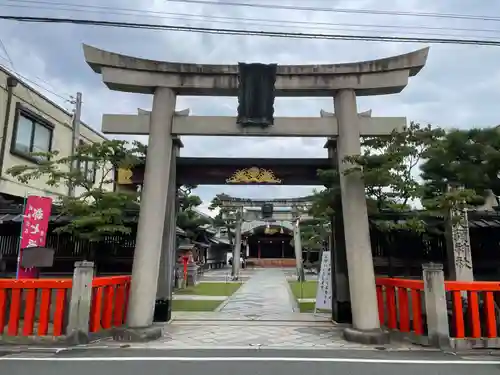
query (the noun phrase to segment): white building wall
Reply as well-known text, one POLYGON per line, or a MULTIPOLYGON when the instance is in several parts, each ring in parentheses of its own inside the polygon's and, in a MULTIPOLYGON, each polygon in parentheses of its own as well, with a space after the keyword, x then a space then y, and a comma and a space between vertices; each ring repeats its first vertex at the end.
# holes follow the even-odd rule
MULTIPOLYGON (((0 177, 0 193, 23 197, 29 195, 43 195, 55 197, 69 193, 66 184, 58 187, 51 187, 46 184, 46 177, 31 181, 27 184, 23 184, 13 177, 5 172, 14 165, 32 165, 36 164, 29 158, 17 153, 12 141, 15 136, 16 126, 19 130, 19 113, 24 111, 52 128, 51 151, 59 151, 59 156, 69 156, 71 151, 72 135, 72 114, 54 103, 21 81, 14 89, 7 131, 3 165, 0 177)), ((10 73, 0 68, 0 137, 2 137, 6 114, 7 96, 7 79, 10 73)), ((81 122, 80 131, 80 139, 84 142, 99 142, 107 138, 81 122)), ((103 172, 98 170, 96 174, 96 181, 100 180, 103 172)), ((113 189, 113 185, 109 184, 106 188, 113 189)))

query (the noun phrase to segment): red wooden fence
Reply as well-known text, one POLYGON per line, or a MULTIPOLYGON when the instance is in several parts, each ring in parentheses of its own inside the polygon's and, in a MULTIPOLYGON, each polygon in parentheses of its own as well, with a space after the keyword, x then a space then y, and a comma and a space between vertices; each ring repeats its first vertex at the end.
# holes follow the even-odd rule
MULTIPOLYGON (((16 336, 20 335, 25 336, 35 335, 40 336, 62 336, 65 332, 65 318, 68 312, 69 302, 71 295, 72 279, 25 279, 21 280, 9 279, 0 279, 0 335, 16 336)), ((89 331, 96 332, 100 330, 122 325, 125 320, 125 314, 127 306, 130 281, 130 276, 119 276, 117 277, 104 277, 94 278, 92 285, 93 289, 90 318, 89 331)))
POLYGON ((422 304, 424 284, 422 280, 412 280, 385 278, 377 278, 376 282, 379 317, 381 325, 393 330, 398 330, 402 332, 413 332, 418 335, 422 335, 424 331, 422 315, 422 304), (411 314, 412 319, 410 319, 410 310, 411 314))
POLYGON ((128 301, 130 282, 130 276, 118 276, 114 277, 104 277, 94 278, 92 285, 92 299, 89 332, 96 332, 102 329, 107 329, 120 326, 125 322, 126 316, 126 312, 128 301))
POLYGON ((445 284, 446 291, 451 293, 452 307, 452 319, 455 329, 453 333, 453 337, 460 338, 482 338, 480 337, 494 338, 498 338, 496 313, 495 308, 495 297, 499 297, 500 287, 500 282, 469 282, 447 281, 445 284), (466 296, 467 308, 464 315, 463 301, 462 296, 466 296), (481 316, 479 300, 482 300, 485 314, 481 316), (467 335, 465 321, 468 321, 470 329, 467 335))
MULTIPOLYGON (((498 338, 495 297, 500 298, 500 282, 469 282, 445 281, 445 289, 451 303, 448 307, 451 312, 451 325, 450 336, 458 339, 487 337, 488 338, 498 338), (484 315, 481 317, 480 301, 483 301, 483 307, 484 315), (464 311, 463 296, 467 307, 464 311)), ((424 334, 424 321, 423 298, 424 282, 420 280, 411 280, 391 278, 377 278, 376 282, 379 317, 381 325, 393 330, 398 330, 402 332, 412 332, 419 336, 424 334)))

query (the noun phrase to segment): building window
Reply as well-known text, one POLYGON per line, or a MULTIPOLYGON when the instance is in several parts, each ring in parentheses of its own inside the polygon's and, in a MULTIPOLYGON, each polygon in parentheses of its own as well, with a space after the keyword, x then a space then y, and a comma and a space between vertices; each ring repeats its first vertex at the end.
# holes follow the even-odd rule
MULTIPOLYGON (((78 167, 80 170, 82 174, 86 179, 88 181, 95 183, 96 177, 96 171, 95 162, 91 161, 85 161, 79 160, 78 163, 78 167)), ((80 140, 79 143, 80 145, 84 145, 84 142, 80 140)))
POLYGON ((16 155, 36 162, 42 160, 43 156, 35 156, 31 153, 42 152, 50 152, 53 132, 53 125, 41 117, 23 108, 18 103, 16 121, 15 121, 11 147, 11 152, 16 155))

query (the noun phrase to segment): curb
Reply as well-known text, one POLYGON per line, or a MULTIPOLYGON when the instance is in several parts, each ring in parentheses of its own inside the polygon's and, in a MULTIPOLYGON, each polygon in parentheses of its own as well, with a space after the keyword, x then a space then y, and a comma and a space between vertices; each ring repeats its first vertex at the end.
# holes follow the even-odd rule
MULTIPOLYGON (((332 351, 358 351, 389 352, 443 352, 439 349, 423 348, 418 350, 407 348, 382 348, 374 346, 370 347, 325 347, 317 345, 313 346, 268 346, 256 344, 255 345, 239 346, 200 346, 178 345, 174 347, 156 346, 152 345, 142 346, 136 346, 133 344, 129 344, 125 346, 123 345, 86 346, 72 347, 67 349, 67 351, 90 350, 115 350, 119 349, 138 350, 156 350, 167 351, 190 350, 206 350, 211 351, 215 350, 234 351, 242 350, 269 351, 284 350, 299 351, 303 350, 307 351, 311 350, 332 351)), ((447 354, 455 354, 453 353, 444 353, 447 354)))

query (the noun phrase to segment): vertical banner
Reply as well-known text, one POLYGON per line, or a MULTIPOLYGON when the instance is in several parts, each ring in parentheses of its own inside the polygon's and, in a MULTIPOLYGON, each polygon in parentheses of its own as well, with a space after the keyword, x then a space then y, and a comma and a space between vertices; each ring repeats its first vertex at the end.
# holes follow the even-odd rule
POLYGON ((332 289, 331 266, 331 255, 330 251, 323 251, 321 262, 321 266, 319 274, 315 306, 315 311, 320 310, 326 310, 331 311, 332 307, 332 289))
POLYGON ((26 201, 20 243, 20 247, 18 259, 18 267, 17 278, 21 279, 36 278, 38 277, 38 271, 35 267, 26 269, 24 268, 20 267, 23 249, 31 247, 44 247, 46 243, 47 230, 51 213, 52 203, 52 198, 48 197, 34 196, 28 196, 26 201))

